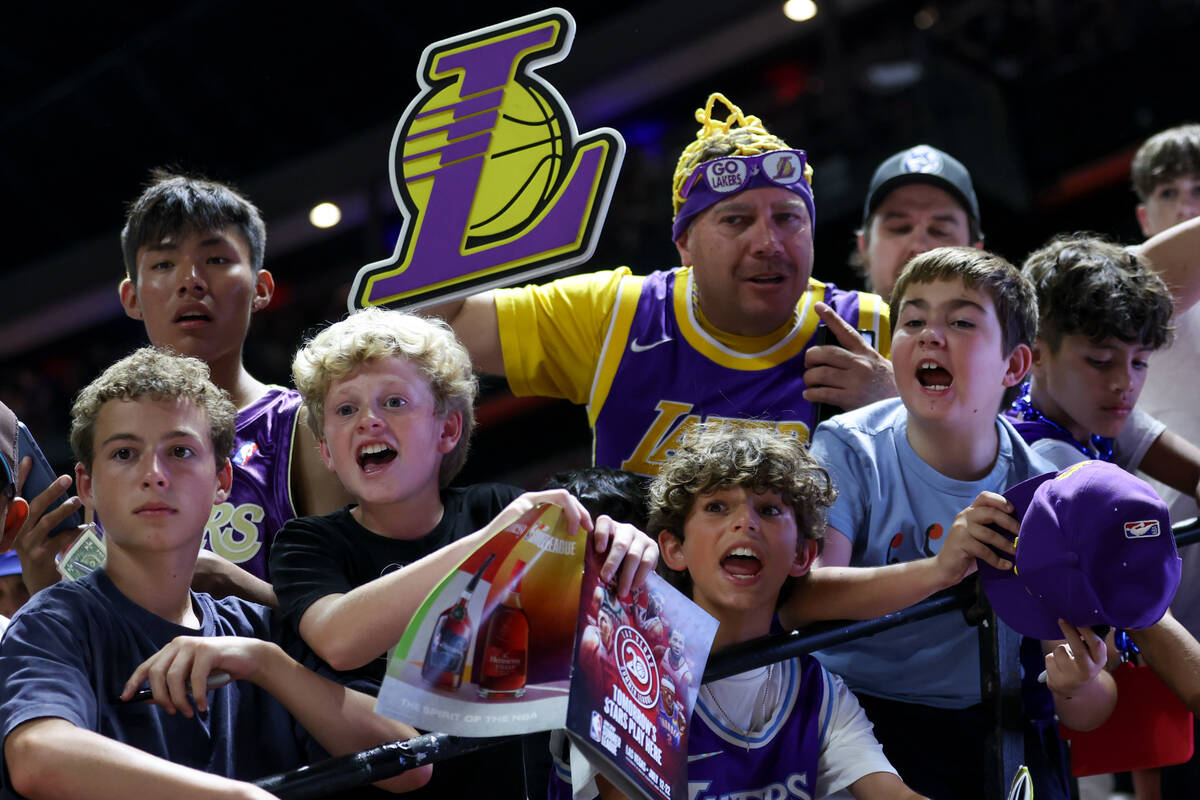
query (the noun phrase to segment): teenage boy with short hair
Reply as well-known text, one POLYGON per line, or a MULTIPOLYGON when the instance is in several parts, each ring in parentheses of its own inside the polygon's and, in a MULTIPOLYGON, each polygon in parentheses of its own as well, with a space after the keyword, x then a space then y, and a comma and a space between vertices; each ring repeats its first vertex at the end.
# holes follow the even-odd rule
MULTIPOLYGON (((707 426, 692 432, 650 485, 651 528, 659 531, 663 575, 720 623, 712 646, 715 650, 769 634, 779 601, 793 583, 803 581, 820 547, 826 509, 836 496, 827 474, 796 439, 765 430, 707 426)), ((773 787, 789 786, 791 796, 822 797, 847 788, 854 798, 899 800, 919 797, 898 777, 871 733, 871 725, 844 683, 807 654, 707 684, 700 689, 689 731, 688 785, 693 797, 770 797, 773 787)), ((559 762, 551 796, 570 796, 569 767, 559 762)), ((602 798, 619 796, 603 778, 596 780, 602 798)))
MULTIPOLYGON (((1038 332, 1032 351, 1031 377, 1024 393, 1005 412, 1023 438, 1038 453, 1061 469, 1084 459, 1109 460, 1130 471, 1139 467, 1141 452, 1127 453, 1115 447, 1115 441, 1135 415, 1135 408, 1147 375, 1151 355, 1168 342, 1171 332, 1172 298, 1165 284, 1139 255, 1091 235, 1059 236, 1027 257, 1022 271, 1035 288, 1039 315, 1038 332)), ((1183 485, 1193 493, 1200 478, 1200 462, 1170 483, 1183 485)), ((1174 436, 1155 421, 1148 438, 1174 436)))
MULTIPOLYGON (((72 409, 72 446, 77 456, 76 481, 82 502, 105 519, 106 565, 76 582, 61 582, 38 593, 12 621, 0 650, 0 734, 3 738, 0 798, 254 797, 266 799, 269 795, 244 781, 300 766, 310 761, 307 731, 327 751, 340 755, 416 734, 411 727, 374 715, 372 699, 308 671, 275 644, 279 618, 269 609, 231 597, 218 600, 188 589, 212 506, 228 496, 236 410, 226 394, 211 384, 204 363, 145 348, 113 365, 81 392, 72 409), (206 686, 217 671, 229 674, 233 683, 189 697, 189 687, 206 686), (147 681, 155 704, 129 701, 147 681)), ((381 784, 398 791, 413 788, 428 780, 428 769, 417 769, 381 784)))
POLYGON ((148 186, 130 206, 121 238, 126 274, 118 292, 127 315, 144 323, 151 345, 205 360, 216 385, 228 392, 239 411, 233 465, 233 485, 228 500, 215 506, 205 533, 204 546, 227 560, 201 559, 200 569, 213 591, 237 593, 265 604, 274 604, 267 561, 274 537, 285 521, 297 515, 324 513, 339 507, 348 499, 335 477, 324 468, 309 430, 303 423, 300 397, 294 390, 263 384, 244 368, 243 350, 252 315, 268 306, 275 288, 273 276, 263 267, 266 233, 260 212, 248 199, 227 184, 156 169, 148 186), (228 569, 228 563, 238 564, 242 570, 228 569))
MULTIPOLYGON (((514 519, 539 503, 552 502, 564 507, 569 529, 588 528, 599 551, 613 543, 603 570, 607 579, 620 574, 621 592, 626 593, 654 567, 658 547, 640 531, 602 516, 594 522, 578 500, 561 490, 522 494, 519 488, 498 484, 448 487, 465 462, 477 385, 468 354, 445 323, 398 311, 368 308, 324 329, 297 351, 292 370, 323 458, 356 502, 329 515, 291 519, 279 535, 271 557, 272 576, 286 618, 320 657, 368 691, 377 691, 385 672, 384 655, 401 637, 414 611, 440 578, 483 542, 481 531, 501 512, 514 519)), ((519 742, 457 759, 453 768, 439 770, 425 793, 432 797, 506 795, 525 791, 519 742)))
MULTIPOLYGON (((939 566, 927 556, 943 551, 952 539, 968 531, 962 575, 975 570, 973 554, 1004 570, 1012 564, 996 557, 987 544, 1008 555, 1014 549, 990 524, 1015 534, 1019 528, 1001 491, 1022 480, 1050 471, 1053 466, 1034 454, 998 412, 1005 393, 1021 381, 1029 367, 1037 307, 1031 285, 1006 260, 973 248, 937 248, 911 260, 893 290, 895 331, 892 359, 901 399, 881 402, 822 424, 813 440, 813 456, 829 470, 840 495, 830 511, 821 566, 873 566, 889 564, 917 590, 939 566)), ((935 797, 977 796, 983 756, 980 746, 988 721, 980 703, 979 634, 958 615, 942 615, 819 653, 824 666, 842 675, 858 695, 889 758, 916 789, 935 797)), ((1103 668, 1103 643, 1087 630, 1071 658, 1062 647, 1049 657, 1070 664, 1067 673, 1052 671, 1048 685, 1060 720, 1074 728, 1087 731, 1107 718, 1115 701, 1115 685, 1103 668)), ((874 591, 872 582, 863 582, 862 592, 874 591)))

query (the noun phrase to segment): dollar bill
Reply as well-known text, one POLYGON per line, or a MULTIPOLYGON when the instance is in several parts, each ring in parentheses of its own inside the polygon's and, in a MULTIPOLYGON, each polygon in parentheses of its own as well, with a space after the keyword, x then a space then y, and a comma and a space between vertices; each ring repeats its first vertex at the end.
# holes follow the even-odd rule
POLYGON ((104 542, 95 532, 94 528, 89 526, 78 538, 58 562, 57 568, 61 575, 68 580, 77 580, 104 566, 106 562, 106 551, 104 542))

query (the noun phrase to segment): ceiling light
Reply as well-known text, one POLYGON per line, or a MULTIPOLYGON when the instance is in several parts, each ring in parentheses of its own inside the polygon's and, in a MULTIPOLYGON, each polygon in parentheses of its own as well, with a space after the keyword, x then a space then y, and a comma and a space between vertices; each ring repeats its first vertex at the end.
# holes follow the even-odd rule
POLYGON ((312 225, 318 228, 330 228, 337 225, 340 222, 342 215, 340 208, 332 202, 322 202, 312 208, 309 215, 309 219, 312 225))
POLYGON ((783 13, 790 20, 797 22, 803 22, 812 19, 817 13, 817 4, 812 0, 786 0, 783 7, 783 13))

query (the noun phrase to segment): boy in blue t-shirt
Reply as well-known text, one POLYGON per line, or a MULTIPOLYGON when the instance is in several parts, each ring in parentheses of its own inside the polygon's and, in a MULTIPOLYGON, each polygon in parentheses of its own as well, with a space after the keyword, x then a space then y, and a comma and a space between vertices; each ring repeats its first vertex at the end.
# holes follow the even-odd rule
MULTIPOLYGON (((412 727, 373 714, 373 698, 348 689, 303 667, 278 644, 279 618, 270 609, 232 597, 218 600, 189 590, 209 513, 229 493, 236 410, 226 393, 213 386, 203 362, 145 348, 114 364, 80 393, 73 407, 71 441, 77 457, 76 481, 82 503, 105 520, 106 561, 102 567, 77 581, 63 581, 36 594, 14 617, 0 645, 0 798, 117 799, 139 796, 186 798, 269 798, 270 794, 244 782, 298 767, 323 754, 313 741, 335 756, 415 735, 412 727), (142 684, 150 685, 152 704, 133 697, 142 684), (213 686, 219 672, 233 679, 213 686), (212 687, 192 694, 192 687, 212 687)), ((429 768, 418 768, 379 784, 394 791, 413 789, 429 780, 429 768)))
MULTIPOLYGON (((986 545, 1011 554, 1014 549, 991 526, 1018 533, 1011 506, 999 493, 1017 482, 1050 471, 1053 466, 1034 454, 999 412, 1004 395, 1019 384, 1030 366, 1037 307, 1029 282, 1003 258, 972 248, 940 248, 915 257, 907 266, 893 289, 893 364, 900 397, 839 416, 817 429, 811 452, 830 472, 840 496, 829 512, 825 546, 818 567, 893 565, 873 572, 862 590, 877 593, 906 582, 919 600, 943 564, 948 547, 962 577, 974 571, 977 557, 1003 570, 1012 566, 986 545)), ((843 676, 859 696, 888 757, 914 788, 936 798, 978 796, 984 755, 980 746, 990 721, 981 704, 978 632, 957 615, 941 615, 819 653, 825 667, 843 676)), ((1106 719, 1115 701, 1115 684, 1103 670, 1105 646, 1091 631, 1080 631, 1073 652, 1063 644, 1046 658, 1057 717, 1075 729, 1088 730, 1106 719)))

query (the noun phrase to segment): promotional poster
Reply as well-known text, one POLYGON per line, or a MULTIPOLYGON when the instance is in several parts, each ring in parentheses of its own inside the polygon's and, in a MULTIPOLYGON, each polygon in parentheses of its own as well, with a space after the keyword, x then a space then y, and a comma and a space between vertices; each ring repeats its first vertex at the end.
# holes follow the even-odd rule
POLYGON ((571 740, 607 778, 630 797, 678 800, 687 798, 687 745, 689 724, 709 651, 719 623, 654 573, 630 599, 617 599, 614 588, 603 582, 599 574, 600 558, 588 551, 577 618, 579 626, 566 727, 571 740))
POLYGON ((377 712, 424 729, 459 735, 509 735, 561 727, 566 712, 577 605, 562 598, 578 598, 587 535, 581 530, 573 537, 566 532, 560 507, 543 504, 511 523, 495 522, 496 531, 435 588, 423 602, 391 655, 377 703, 377 712))

